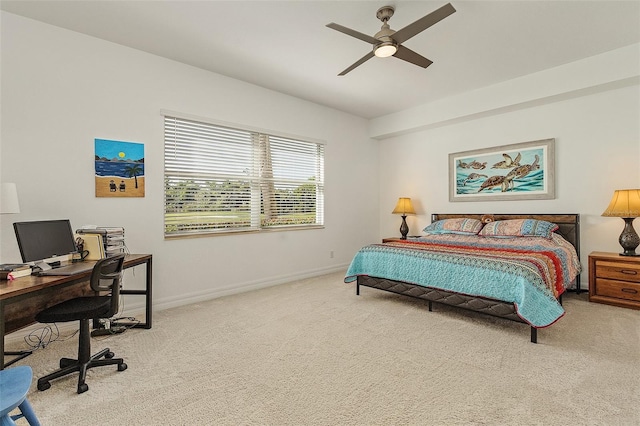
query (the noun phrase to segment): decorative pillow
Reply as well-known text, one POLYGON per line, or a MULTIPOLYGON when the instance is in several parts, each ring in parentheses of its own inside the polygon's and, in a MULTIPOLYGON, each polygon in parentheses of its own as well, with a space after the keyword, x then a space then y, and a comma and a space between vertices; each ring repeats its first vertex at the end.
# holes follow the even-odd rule
POLYGON ((428 234, 456 234, 475 235, 482 229, 483 223, 476 219, 466 218, 456 218, 452 219, 445 219, 434 222, 423 229, 424 232, 428 234))
POLYGON ((516 219, 512 220, 504 220, 487 223, 478 235, 490 237, 512 237, 529 236, 544 237, 550 239, 553 232, 558 229, 558 225, 547 221, 531 219, 516 219))

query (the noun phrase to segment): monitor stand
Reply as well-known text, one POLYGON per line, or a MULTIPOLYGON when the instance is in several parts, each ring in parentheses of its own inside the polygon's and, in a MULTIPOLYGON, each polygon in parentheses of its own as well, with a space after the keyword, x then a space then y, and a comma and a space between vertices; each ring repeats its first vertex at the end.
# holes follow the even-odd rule
POLYGON ((52 268, 50 265, 43 261, 36 261, 38 262, 34 262, 34 266, 38 268, 40 268, 41 271, 46 271, 52 269, 52 268))

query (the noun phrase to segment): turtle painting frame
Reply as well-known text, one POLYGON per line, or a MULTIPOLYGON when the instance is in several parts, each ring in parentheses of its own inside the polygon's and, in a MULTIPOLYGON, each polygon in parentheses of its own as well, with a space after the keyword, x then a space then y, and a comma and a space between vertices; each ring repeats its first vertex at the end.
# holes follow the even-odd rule
POLYGON ((542 199, 555 199, 555 139, 551 138, 469 151, 453 153, 449 154, 449 202, 480 201, 540 200, 542 199))

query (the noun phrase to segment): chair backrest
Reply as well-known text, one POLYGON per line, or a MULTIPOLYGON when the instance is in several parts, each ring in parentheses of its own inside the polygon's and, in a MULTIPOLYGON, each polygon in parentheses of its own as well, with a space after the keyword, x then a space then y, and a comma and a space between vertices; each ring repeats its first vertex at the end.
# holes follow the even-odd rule
POLYGON ((123 266, 125 254, 118 254, 98 261, 94 266, 90 280, 91 287, 94 291, 103 293, 109 291, 111 299, 111 304, 109 312, 104 317, 110 317, 117 313, 119 309, 119 300, 123 266))

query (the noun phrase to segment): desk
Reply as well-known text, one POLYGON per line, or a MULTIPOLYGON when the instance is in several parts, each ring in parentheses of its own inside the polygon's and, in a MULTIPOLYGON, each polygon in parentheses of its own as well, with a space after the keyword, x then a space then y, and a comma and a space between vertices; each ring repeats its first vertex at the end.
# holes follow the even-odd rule
MULTIPOLYGON (((18 360, 15 359, 4 364, 4 335, 18 330, 36 322, 35 315, 42 310, 53 305, 72 298, 93 293, 88 283, 92 270, 69 276, 33 276, 22 277, 12 281, 0 281, 0 354, 0 370, 18 360)), ((122 289, 120 293, 124 295, 145 295, 145 322, 132 324, 133 327, 150 329, 152 325, 152 254, 126 254, 124 264, 124 270, 146 263, 146 285, 145 290, 132 290, 122 289)))

